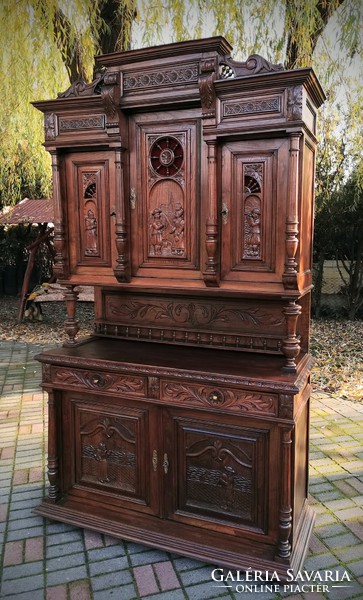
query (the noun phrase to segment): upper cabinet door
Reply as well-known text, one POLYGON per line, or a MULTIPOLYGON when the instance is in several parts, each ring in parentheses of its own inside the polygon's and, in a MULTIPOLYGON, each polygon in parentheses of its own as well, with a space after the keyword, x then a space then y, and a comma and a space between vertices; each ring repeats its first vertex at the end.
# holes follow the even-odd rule
POLYGON ((197 199, 199 194, 198 169, 199 138, 197 117, 193 118, 193 113, 177 112, 141 114, 130 119, 130 205, 132 236, 132 274, 139 277, 182 278, 199 278, 199 216, 198 212, 200 204, 197 199))
POLYGON ((114 189, 114 166, 113 153, 107 152, 80 152, 66 155, 66 182, 65 186, 67 197, 66 201, 68 216, 68 248, 70 273, 80 275, 90 273, 96 275, 112 267, 112 253, 114 244, 111 244, 111 220, 110 216, 112 200, 115 194, 114 189))
POLYGON ((221 179, 222 221, 221 276, 223 280, 254 282, 276 282, 281 281, 284 269, 285 249, 285 229, 289 158, 287 141, 282 139, 231 142, 222 147, 222 174, 221 179))

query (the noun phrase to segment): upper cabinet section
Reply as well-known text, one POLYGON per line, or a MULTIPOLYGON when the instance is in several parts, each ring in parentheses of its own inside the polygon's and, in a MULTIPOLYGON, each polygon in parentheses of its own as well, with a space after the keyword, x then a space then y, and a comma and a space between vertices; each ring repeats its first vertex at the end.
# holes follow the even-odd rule
POLYGON ((312 69, 287 70, 254 54, 244 62, 236 62, 230 57, 232 48, 223 37, 215 37, 101 56, 97 60, 98 71, 92 83, 75 82, 55 100, 34 103, 45 115, 45 146, 52 155, 55 217, 55 270, 60 280, 76 284, 127 285, 142 288, 158 287, 197 290, 211 288, 249 295, 252 289, 266 295, 307 293, 311 287, 311 243, 315 145, 316 114, 325 97, 312 69))
POLYGON ((324 100, 324 94, 312 69, 284 70, 282 66, 273 64, 258 55, 252 55, 244 62, 238 62, 231 59, 232 48, 223 37, 215 37, 206 39, 190 41, 100 56, 96 59, 98 71, 92 83, 81 81, 74 83, 54 100, 33 103, 45 114, 45 147, 87 146, 96 144, 111 145, 117 142, 126 143, 124 113, 128 111, 197 106, 201 107, 201 115, 210 134, 229 135, 256 127, 270 130, 283 126, 290 129, 298 123, 314 135, 316 127, 316 111, 324 100))

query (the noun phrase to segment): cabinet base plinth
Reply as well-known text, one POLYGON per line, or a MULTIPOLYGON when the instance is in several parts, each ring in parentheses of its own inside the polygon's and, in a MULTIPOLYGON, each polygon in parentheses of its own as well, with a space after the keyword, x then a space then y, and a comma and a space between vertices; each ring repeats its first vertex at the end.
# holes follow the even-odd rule
MULTIPOLYGON (((89 509, 87 515, 72 501, 63 501, 57 504, 45 499, 33 512, 49 519, 67 523, 75 526, 92 530, 117 538, 141 544, 231 569, 244 570, 276 572, 282 582, 301 569, 307 553, 309 541, 315 519, 315 512, 306 504, 296 541, 292 550, 291 556, 289 560, 274 559, 275 547, 262 542, 259 546, 255 541, 252 545, 248 539, 232 537, 227 535, 221 536, 211 531, 202 535, 194 527, 184 528, 184 537, 178 534, 179 524, 173 524, 174 535, 161 532, 160 519, 150 516, 145 516, 145 528, 132 524, 129 516, 120 521, 120 515, 114 515, 107 509, 107 516, 100 510, 89 509)), ((137 520, 142 523, 143 516, 137 520)))

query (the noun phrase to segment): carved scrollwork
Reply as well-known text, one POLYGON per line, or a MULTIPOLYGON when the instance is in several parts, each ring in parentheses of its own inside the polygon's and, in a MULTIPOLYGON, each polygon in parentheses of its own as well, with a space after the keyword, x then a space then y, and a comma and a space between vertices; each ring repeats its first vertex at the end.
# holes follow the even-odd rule
POLYGON ((219 71, 219 78, 223 79, 235 77, 241 77, 283 70, 283 64, 275 64, 270 62, 258 54, 254 54, 249 56, 245 62, 239 62, 229 58, 225 58, 223 63, 221 63, 219 71))
POLYGON ((101 86, 103 82, 106 71, 97 72, 94 80, 90 83, 88 83, 83 80, 79 80, 75 82, 64 92, 58 94, 58 98, 79 97, 84 96, 101 95, 101 86))
POLYGON ((217 78, 216 67, 216 61, 213 59, 208 59, 201 62, 200 67, 199 87, 202 109, 202 116, 207 117, 213 117, 215 113, 216 94, 214 86, 214 82, 217 78))

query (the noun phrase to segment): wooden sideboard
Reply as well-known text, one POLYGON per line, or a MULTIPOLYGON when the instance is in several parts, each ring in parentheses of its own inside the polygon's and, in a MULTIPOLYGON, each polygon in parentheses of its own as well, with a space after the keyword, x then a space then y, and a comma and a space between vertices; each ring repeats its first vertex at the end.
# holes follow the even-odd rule
POLYGON ((100 56, 97 60, 100 69, 91 85, 79 81, 54 100, 35 103, 45 117, 45 146, 52 156, 54 189, 56 273, 66 292, 68 342, 62 348, 44 352, 37 357, 43 364, 43 385, 49 396, 49 495, 36 510, 41 515, 230 567, 271 569, 284 576, 289 568, 299 569, 304 559, 314 519, 307 502, 310 375, 309 335, 316 114, 325 97, 312 69, 285 70, 255 55, 240 63, 230 58, 232 48, 224 38, 218 37, 100 56), (77 338, 79 327, 76 317, 77 285, 95 285, 95 329, 92 338, 77 338))

